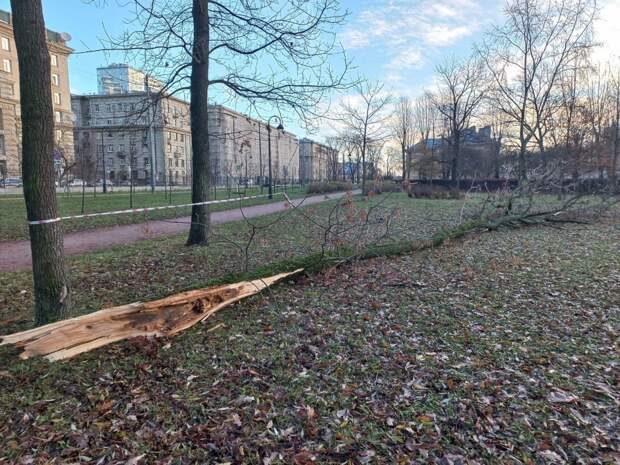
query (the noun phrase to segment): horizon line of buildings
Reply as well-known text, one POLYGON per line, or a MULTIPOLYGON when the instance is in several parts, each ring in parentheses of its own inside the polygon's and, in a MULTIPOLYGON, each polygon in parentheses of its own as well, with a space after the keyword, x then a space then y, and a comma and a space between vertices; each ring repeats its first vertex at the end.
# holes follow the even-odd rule
MULTIPOLYGON (((50 58, 55 131, 55 148, 52 156, 59 176, 70 173, 87 181, 97 181, 103 178, 113 183, 131 182, 149 184, 186 185, 190 183, 192 153, 189 102, 160 92, 163 84, 127 64, 118 64, 97 68, 97 94, 75 95, 70 93, 68 60, 73 50, 68 44, 70 35, 47 30, 50 58)), ((268 128, 266 123, 220 105, 209 105, 209 133, 213 180, 218 185, 229 185, 235 182, 266 182, 268 170, 268 128)), ((18 67, 10 13, 0 10, 0 177, 21 176, 21 114, 18 67)), ((329 159, 334 157, 333 149, 308 138, 299 138, 293 133, 271 128, 272 176, 275 181, 312 181, 327 180, 329 173, 329 159)))

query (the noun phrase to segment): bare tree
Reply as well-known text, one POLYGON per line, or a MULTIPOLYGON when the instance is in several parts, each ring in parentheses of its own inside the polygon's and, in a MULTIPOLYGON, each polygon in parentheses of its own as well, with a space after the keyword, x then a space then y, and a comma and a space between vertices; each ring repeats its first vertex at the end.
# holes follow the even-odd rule
POLYGON ((611 159, 608 175, 611 187, 614 191, 618 189, 617 177, 620 152, 620 69, 616 69, 613 73, 610 85, 610 100, 612 111, 611 138, 612 142, 611 159))
POLYGON ((574 64, 575 57, 592 46, 592 24, 596 10, 594 0, 511 0, 506 9, 507 20, 503 26, 493 28, 487 35, 480 49, 480 53, 492 77, 493 83, 491 97, 496 105, 510 118, 518 133, 518 170, 520 179, 527 179, 526 153, 534 137, 540 150, 544 153, 546 126, 554 111, 554 99, 560 79, 574 64))
MULTIPOLYGON (((431 94, 428 92, 416 99, 414 107, 414 117, 415 129, 422 148, 422 156, 425 160, 419 160, 418 166, 429 166, 429 176, 432 183, 433 173, 433 168, 435 161, 435 145, 434 141, 438 125, 439 115, 431 94)), ((407 177, 410 177, 409 171, 411 168, 411 160, 409 163, 407 177)))
POLYGON ((451 147, 450 171, 452 181, 459 181, 459 158, 464 131, 469 125, 480 105, 485 94, 485 75, 483 65, 478 59, 473 57, 459 62, 453 57, 437 67, 439 86, 437 93, 430 94, 437 109, 445 119, 448 127, 448 142, 451 147))
POLYGON ((415 142, 415 121, 414 106, 409 97, 400 97, 396 103, 393 116, 392 128, 393 136, 400 148, 401 153, 402 171, 402 179, 405 180, 409 178, 409 170, 408 165, 410 164, 407 158, 408 150, 415 142))
POLYGON ((22 131, 22 167, 24 183, 24 194, 29 221, 44 221, 44 223, 30 224, 29 228, 32 256, 35 303, 35 323, 39 325, 62 319, 69 315, 71 306, 68 281, 64 259, 62 226, 59 222, 52 155, 54 147, 54 125, 51 90, 51 68, 41 0, 11 0, 15 41, 20 70, 20 88, 22 131))
POLYGON ((361 164, 361 177, 362 191, 366 194, 367 166, 367 155, 370 144, 386 140, 389 134, 386 127, 388 118, 387 109, 391 101, 391 96, 384 92, 382 84, 365 81, 356 85, 356 92, 352 98, 341 103, 340 116, 351 138, 358 146, 361 164))
MULTIPOLYGON (((276 2, 269 0, 131 0, 137 10, 133 22, 135 29, 118 38, 111 38, 108 49, 126 51, 131 60, 165 83, 160 96, 190 92, 193 159, 192 170, 192 201, 199 204, 209 199, 212 161, 209 157, 208 103, 207 99, 215 89, 220 99, 231 102, 245 101, 250 108, 259 115, 267 111, 280 114, 286 109, 292 110, 304 121, 320 115, 319 109, 329 111, 325 104, 332 90, 349 88, 345 78, 348 62, 336 40, 336 29, 346 17, 340 10, 338 0, 284 0, 276 2), (341 57, 341 69, 335 71, 331 65, 341 57)), ((192 219, 187 245, 206 243, 209 231, 208 208, 204 204, 192 207, 192 219)))

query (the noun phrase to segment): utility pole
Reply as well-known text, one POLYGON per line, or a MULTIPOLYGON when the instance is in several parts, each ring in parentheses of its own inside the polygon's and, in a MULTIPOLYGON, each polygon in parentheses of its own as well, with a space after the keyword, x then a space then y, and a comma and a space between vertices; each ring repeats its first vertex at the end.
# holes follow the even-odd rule
POLYGON ((270 200, 273 199, 272 184, 272 173, 271 150, 271 127, 268 121, 267 125, 268 135, 268 180, 269 184, 268 189, 268 197, 270 200))
POLYGON ((262 154, 261 132, 261 125, 259 121, 258 126, 258 137, 259 159, 259 179, 260 189, 261 195, 263 192, 263 186, 264 182, 263 175, 262 154))
POLYGON ((107 175, 105 161, 105 153, 104 134, 104 130, 102 129, 100 134, 101 134, 102 157, 103 181, 103 193, 107 193, 107 175))
POLYGON ((151 141, 150 146, 151 170, 150 168, 151 174, 150 179, 151 188, 151 192, 154 193, 156 188, 156 183, 155 148, 155 136, 153 128, 154 122, 156 115, 156 109, 153 105, 153 102, 151 96, 149 82, 149 75, 145 73, 145 87, 148 100, 147 105, 148 105, 147 112, 148 125, 148 130, 150 137, 151 141), (153 112, 153 116, 151 119, 151 106, 153 106, 153 112))

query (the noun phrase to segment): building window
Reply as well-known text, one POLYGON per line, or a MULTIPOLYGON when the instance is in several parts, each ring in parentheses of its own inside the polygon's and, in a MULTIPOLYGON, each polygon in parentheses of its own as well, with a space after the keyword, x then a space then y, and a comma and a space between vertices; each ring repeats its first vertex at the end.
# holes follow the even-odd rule
POLYGON ((56 92, 53 96, 54 104, 59 105, 61 104, 61 94, 56 92))
POLYGON ((123 105, 122 103, 118 103, 118 109, 119 111, 123 111, 123 105))
POLYGON ((145 157, 144 160, 144 164, 145 166, 149 166, 150 162, 150 159, 147 157, 145 157))
POLYGON ((100 110, 99 104, 95 104, 94 106, 95 112, 99 112, 100 110))
POLYGON ((185 167, 185 160, 182 159, 181 162, 181 167, 185 167))
POLYGON ((5 155, 6 155, 5 141, 5 137, 4 135, 0 135, 0 154, 5 155))
POLYGON ((184 139, 184 134, 181 134, 181 140, 183 143, 184 139))
POLYGON ((4 130, 3 114, 3 110, 1 107, 0 109, 0 130, 4 130))
POLYGON ((61 112, 57 111, 54 112, 55 122, 57 123, 61 123, 62 119, 62 117, 61 112))
POLYGON ((53 66, 57 66, 58 65, 58 61, 57 56, 58 55, 52 54, 50 56, 51 61, 51 65, 53 66))
POLYGON ((114 147, 111 143, 110 145, 109 143, 107 151, 110 153, 112 153, 114 151, 114 147))
POLYGON ((6 73, 11 73, 11 61, 8 59, 3 59, 3 71, 8 72, 6 73))
POLYGON ((52 81, 53 85, 58 86, 59 86, 59 76, 56 74, 52 74, 52 81))
POLYGON ((110 104, 106 104, 106 110, 107 112, 111 112, 112 110, 111 111, 111 106, 110 104))
POLYGON ((4 37, 2 37, 1 40, 1 46, 2 50, 10 51, 10 43, 8 38, 4 37))
POLYGON ((119 152, 124 152, 124 144, 119 144, 119 152))

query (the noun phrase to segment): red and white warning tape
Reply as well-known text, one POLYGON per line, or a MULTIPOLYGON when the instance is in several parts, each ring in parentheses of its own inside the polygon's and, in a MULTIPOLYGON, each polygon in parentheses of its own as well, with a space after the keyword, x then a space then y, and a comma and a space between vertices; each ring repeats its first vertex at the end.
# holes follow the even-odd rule
MULTIPOLYGON (((264 194, 260 195, 250 196, 228 199, 216 200, 185 204, 161 206, 157 207, 149 207, 123 210, 103 212, 60 217, 51 219, 28 221, 28 225, 39 225, 53 223, 65 220, 67 220, 105 216, 133 213, 140 213, 159 210, 172 209, 202 205, 208 205, 226 203, 235 202, 260 198, 268 197, 270 194, 264 194)), ((275 193, 272 195, 279 195, 283 193, 275 193)))

